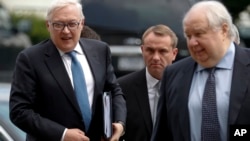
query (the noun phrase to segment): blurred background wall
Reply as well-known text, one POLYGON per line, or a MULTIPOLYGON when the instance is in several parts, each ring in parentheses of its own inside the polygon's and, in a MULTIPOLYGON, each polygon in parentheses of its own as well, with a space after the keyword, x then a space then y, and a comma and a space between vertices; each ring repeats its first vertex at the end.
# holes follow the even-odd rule
POLYGON ((45 18, 46 10, 48 6, 52 0, 0 0, 0 1, 9 11, 14 12, 20 14, 29 14, 31 13, 45 18))

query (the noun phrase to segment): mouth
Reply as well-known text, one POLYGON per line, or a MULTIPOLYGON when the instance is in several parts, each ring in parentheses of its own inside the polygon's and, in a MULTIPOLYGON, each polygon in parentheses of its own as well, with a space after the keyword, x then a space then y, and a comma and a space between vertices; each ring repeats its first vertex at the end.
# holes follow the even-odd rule
POLYGON ((199 50, 195 50, 195 54, 199 56, 203 54, 205 51, 205 49, 197 49, 199 50))
POLYGON ((71 37, 63 37, 60 39, 65 40, 71 40, 73 38, 71 37))
POLYGON ((159 64, 151 64, 151 67, 156 68, 160 68, 162 66, 159 64))

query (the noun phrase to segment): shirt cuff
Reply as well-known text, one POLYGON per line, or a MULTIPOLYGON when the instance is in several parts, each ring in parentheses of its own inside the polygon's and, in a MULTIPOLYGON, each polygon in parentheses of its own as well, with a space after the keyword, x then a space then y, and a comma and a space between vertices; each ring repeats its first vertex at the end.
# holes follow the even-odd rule
POLYGON ((61 141, 64 141, 64 139, 66 132, 68 129, 66 127, 61 138, 61 141))

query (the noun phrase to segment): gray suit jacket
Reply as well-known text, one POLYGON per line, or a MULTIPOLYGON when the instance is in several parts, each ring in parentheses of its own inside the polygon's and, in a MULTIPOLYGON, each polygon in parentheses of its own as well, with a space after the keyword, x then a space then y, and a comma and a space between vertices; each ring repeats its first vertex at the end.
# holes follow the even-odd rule
POLYGON ((127 111, 128 111, 127 116, 126 132, 124 136, 123 136, 121 140, 124 139, 127 141, 149 141, 151 136, 152 130, 153 124, 152 126, 152 121, 149 103, 148 92, 147 88, 146 75, 146 69, 144 69, 139 71, 131 73, 120 78, 118 78, 118 81, 126 97, 127 111))
POLYGON ((95 84, 92 111, 92 120, 88 132, 85 131, 83 120, 74 92, 74 91, 60 55, 54 44, 49 40, 44 41, 23 51, 18 55, 11 89, 10 104, 10 117, 12 122, 27 133, 27 140, 32 141, 40 140, 43 141, 60 141, 65 128, 78 128, 84 131, 91 141, 100 141, 101 135, 103 135, 102 102, 102 95, 104 91, 111 91, 113 99, 113 107, 114 121, 126 121, 126 105, 123 93, 116 80, 111 63, 111 58, 109 47, 104 42, 88 39, 81 39, 80 42, 82 49, 85 54, 93 75, 95 84))
MULTIPOLYGON (((159 102, 157 116, 156 128, 153 132, 151 141, 161 141, 165 140, 174 141, 191 141, 188 105, 188 101, 189 93, 194 72, 197 65, 191 57, 189 57, 179 61, 172 65, 166 68, 162 82, 161 89, 161 96, 159 102)), ((246 124, 250 125, 250 50, 248 49, 236 46, 235 49, 236 49, 235 56, 231 88, 228 118, 228 125, 233 125, 246 124)))

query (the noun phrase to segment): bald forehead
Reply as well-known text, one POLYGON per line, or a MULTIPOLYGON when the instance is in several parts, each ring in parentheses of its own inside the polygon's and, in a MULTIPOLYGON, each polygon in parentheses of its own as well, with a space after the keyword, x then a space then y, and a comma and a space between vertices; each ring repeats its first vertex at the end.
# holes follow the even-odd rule
POLYGON ((189 12, 186 16, 183 22, 184 35, 185 34, 189 34, 193 32, 208 30, 209 28, 209 23, 207 18, 202 10, 198 9, 194 9, 190 11, 189 12))
POLYGON ((188 11, 188 12, 185 16, 183 20, 183 24, 184 23, 188 22, 186 21, 189 20, 187 21, 200 19, 205 19, 205 14, 204 10, 200 7, 193 7, 193 8, 188 11))

